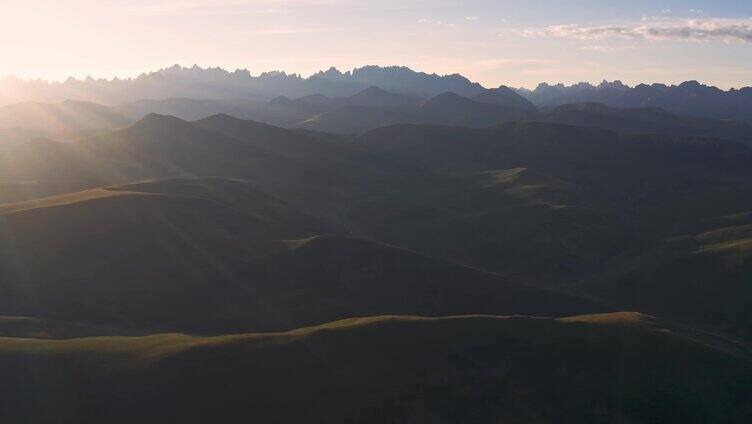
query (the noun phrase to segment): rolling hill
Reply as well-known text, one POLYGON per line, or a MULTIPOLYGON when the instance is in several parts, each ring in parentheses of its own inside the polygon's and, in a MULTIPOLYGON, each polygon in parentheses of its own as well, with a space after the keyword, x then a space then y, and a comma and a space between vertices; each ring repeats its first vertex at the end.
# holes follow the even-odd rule
POLYGON ((0 408, 4 418, 16 422, 57 423, 234 421, 243 416, 266 422, 469 422, 663 422, 668 423, 747 422, 752 414, 748 400, 752 376, 750 361, 735 351, 698 341, 695 334, 682 331, 644 315, 624 313, 555 319, 475 316, 430 319, 413 317, 379 317, 352 319, 283 333, 245 334, 209 338, 167 334, 144 337, 116 337, 51 340, 0 338, 0 369, 2 373, 0 408))
POLYGON ((609 310, 598 303, 550 291, 520 286, 487 274, 389 246, 338 236, 313 236, 328 230, 326 226, 240 180, 195 178, 153 181, 4 205, 0 210, 3 223, 0 310, 4 316, 22 316, 119 328, 125 331, 171 330, 209 332, 280 330, 359 315, 400 314, 444 315, 469 313, 558 315, 609 310))
POLYGON ((611 284, 591 283, 593 292, 598 293, 604 298, 617 299, 623 307, 661 314, 694 325, 711 324, 722 331, 747 339, 752 335, 752 310, 750 306, 752 274, 752 225, 741 223, 737 225, 712 229, 693 236, 672 240, 652 251, 615 267, 607 280, 611 284))
MULTIPOLYGON (((109 191, 138 193, 130 197, 85 200, 62 210, 135 201, 134 211, 142 211, 158 229, 153 233, 169 242, 151 246, 153 254, 177 241, 175 255, 161 272, 180 269, 188 282, 197 275, 179 267, 181 254, 212 272, 225 268, 246 277, 259 269, 227 252, 250 251, 279 252, 280 240, 304 238, 327 232, 405 248, 423 255, 502 274, 506 280, 605 297, 613 306, 632 305, 636 309, 737 332, 744 324, 743 313, 732 320, 712 320, 700 309, 686 306, 701 300, 703 291, 688 291, 679 303, 666 294, 649 307, 611 289, 625 263, 659 261, 664 248, 679 255, 685 248, 665 241, 714 229, 705 227, 707 221, 752 210, 749 149, 741 144, 712 138, 618 133, 600 129, 539 122, 507 122, 491 127, 475 129, 429 125, 397 125, 368 131, 352 140, 309 131, 291 130, 220 115, 194 122, 152 114, 131 127, 69 143, 44 141, 5 143, 0 146, 5 161, 0 180, 7 187, 28 183, 35 187, 23 196, 44 196, 122 185, 146 179, 192 179, 196 177, 248 181, 253 189, 278 201, 273 208, 250 209, 233 201, 234 191, 208 198, 205 190, 152 183, 167 192, 169 219, 180 223, 174 230, 159 225, 161 202, 147 186, 109 191), (209 231, 192 236, 200 247, 236 258, 228 263, 208 264, 190 244, 178 236, 193 227, 209 231), (288 221, 320 224, 291 235, 281 235, 288 221), (232 234, 244 232, 261 234, 261 245, 232 234), (201 198, 200 206, 188 207, 185 198, 201 198), (584 283, 597 280, 599 289, 584 283), (191 215, 192 207, 206 215, 191 215)), ((130 237, 136 216, 123 216, 122 232, 111 238, 130 237)), ((679 296, 682 279, 674 276, 661 289, 679 296)), ((216 328, 228 328, 242 319, 232 315, 217 320, 216 328)), ((17 216, 46 215, 52 208, 39 208, 35 212, 19 211, 17 216)), ((226 276, 210 273, 199 281, 222 281, 226 276)), ((101 217, 118 209, 114 206, 101 206, 101 217)), ((151 325, 159 320, 150 318, 139 325, 151 325)), ((227 184, 208 192, 221 193, 227 184)), ((67 320, 80 321, 73 313, 67 320)), ((319 319, 337 319, 336 314, 319 319)))

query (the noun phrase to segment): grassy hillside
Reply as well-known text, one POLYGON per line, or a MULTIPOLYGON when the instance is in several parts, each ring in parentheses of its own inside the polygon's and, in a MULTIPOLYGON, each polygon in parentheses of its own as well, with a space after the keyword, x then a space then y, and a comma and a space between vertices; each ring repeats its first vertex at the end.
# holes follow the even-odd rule
POLYGON ((278 239, 314 235, 324 228, 316 220, 296 212, 275 199, 260 194, 239 182, 196 179, 180 183, 175 181, 141 184, 129 188, 143 190, 137 192, 125 187, 97 190, 4 206, 1 213, 3 225, 2 238, 2 309, 4 314, 44 317, 58 320, 93 322, 136 328, 177 328, 188 323, 212 322, 213 318, 202 318, 201 313, 221 312, 227 299, 239 290, 234 272, 243 261, 281 249, 278 239), (228 205, 211 198, 226 195, 231 190, 234 204, 228 205))
MULTIPOLYGON (((12 214, 55 223, 57 211, 67 211, 66 220, 85 215, 76 208, 101 208, 93 216, 107 223, 114 211, 129 210, 115 219, 122 231, 95 240, 106 250, 126 252, 130 245, 146 265, 163 255, 155 274, 209 289, 215 284, 233 285, 238 272, 245 282, 256 268, 246 263, 259 252, 277 252, 279 240, 304 238, 323 233, 343 234, 409 249, 424 255, 504 274, 506 279, 569 290, 581 286, 600 296, 605 292, 590 288, 590 280, 610 288, 632 264, 653 264, 672 256, 688 253, 683 246, 665 241, 710 230, 708 222, 752 210, 751 154, 745 146, 722 140, 681 136, 626 135, 598 129, 537 122, 510 122, 482 129, 420 125, 398 125, 369 131, 350 143, 338 136, 284 129, 220 114, 194 123, 154 114, 128 128, 70 143, 43 141, 1 144, 0 189, 32 183, 34 195, 62 193, 115 185, 127 185, 110 191, 141 193, 23 211, 12 214), (135 234, 164 240, 144 249, 133 241, 135 234), (135 180, 173 178, 146 186, 127 186, 135 180), (210 182, 210 190, 197 183, 196 176, 210 182), (141 206, 123 209, 131 200, 141 206), (182 264, 199 264, 193 271, 182 264), (174 229, 162 221, 175 221, 174 229)), ((97 249, 87 251, 89 224, 82 222, 67 227, 83 229, 78 233, 33 223, 51 234, 66 234, 69 245, 47 252, 32 243, 44 245, 42 231, 15 239, 5 235, 5 252, 11 252, 19 242, 30 261, 69 260, 81 264, 97 249), (35 260, 34 249, 50 253, 35 260)), ((696 318, 699 323, 719 323, 689 304, 702 301, 704 291, 681 291, 682 277, 662 283, 667 295, 656 296, 649 312, 696 318)), ((115 280, 143 279, 142 271, 130 276, 128 263, 111 265, 113 258, 97 259, 94 264, 67 268, 54 281, 83 281, 76 270, 97 270, 105 280, 109 269, 123 270, 115 280)), ((605 295, 616 305, 646 306, 625 295, 605 295)), ((230 307, 218 329, 244 320, 230 307)), ((107 312, 81 312, 85 317, 103 315, 112 321, 116 315, 110 307, 95 306, 107 312)), ((142 320, 137 326, 163 322, 157 316, 142 320)), ((7 315, 22 315, 26 312, 10 309, 7 315)), ((81 320, 67 311, 64 319, 81 320)), ((320 319, 337 319, 334 313, 320 319)))
POLYGON ((647 252, 642 256, 625 262, 622 266, 614 267, 604 280, 593 284, 592 290, 606 297, 617 300, 625 307, 662 314, 695 325, 712 324, 714 327, 747 339, 752 338, 752 308, 749 303, 752 298, 752 225, 747 224, 713 229, 689 238, 673 240, 658 249, 647 252))
POLYGON ((693 340, 692 336, 635 313, 559 319, 477 316, 431 319, 412 317, 380 317, 353 319, 284 333, 252 334, 206 338, 169 334, 135 338, 110 337, 64 340, 66 341, 0 338, 0 367, 4 377, 0 383, 0 413, 5 420, 22 423, 165 422, 237 421, 242 416, 265 422, 360 423, 405 422, 489 423, 662 422, 668 423, 747 422, 752 414, 748 401, 752 376, 749 361, 731 352, 693 340))
POLYGON ((0 310, 4 315, 37 317, 57 321, 106 325, 134 332, 151 329, 213 332, 283 329, 358 315, 381 314, 414 314, 437 315, 473 313, 558 315, 608 310, 599 304, 563 294, 519 286, 490 275, 392 247, 339 236, 308 238, 327 230, 327 226, 241 181, 193 178, 151 181, 0 206, 3 225, 0 310))

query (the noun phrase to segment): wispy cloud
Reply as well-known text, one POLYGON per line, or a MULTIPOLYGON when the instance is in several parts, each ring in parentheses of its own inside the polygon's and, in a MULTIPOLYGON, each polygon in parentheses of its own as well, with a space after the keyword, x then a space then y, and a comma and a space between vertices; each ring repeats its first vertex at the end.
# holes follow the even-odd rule
POLYGON ((584 40, 603 40, 612 38, 662 40, 704 41, 713 40, 721 40, 727 42, 752 42, 752 18, 745 19, 652 19, 639 23, 630 23, 622 25, 587 26, 579 25, 558 25, 535 29, 527 29, 522 31, 523 36, 533 38, 551 37, 584 40))
POLYGON ((335 4, 339 0, 175 0, 177 1, 159 2, 151 2, 132 7, 136 11, 144 14, 153 15, 198 14, 231 12, 236 13, 265 14, 281 12, 285 7, 296 6, 314 6, 335 4))
POLYGON ((251 34, 256 35, 287 35, 319 33, 324 33, 345 31, 345 28, 331 28, 333 27, 324 28, 291 27, 276 27, 272 28, 266 28, 250 31, 251 34))
POLYGON ((580 50, 592 52, 596 52, 605 53, 613 51, 613 47, 601 45, 591 45, 587 46, 584 46, 580 47, 580 50))
POLYGON ((439 20, 435 20, 426 18, 422 18, 418 20, 418 23, 425 24, 429 24, 437 26, 450 27, 454 27, 457 25, 456 24, 439 20))
POLYGON ((467 16, 466 15, 465 20, 470 21, 478 21, 480 18, 477 16, 467 16))
POLYGON ((557 64, 558 62, 554 60, 546 59, 516 58, 504 58, 502 59, 490 59, 478 61, 476 65, 481 68, 486 69, 536 69, 549 67, 557 64))

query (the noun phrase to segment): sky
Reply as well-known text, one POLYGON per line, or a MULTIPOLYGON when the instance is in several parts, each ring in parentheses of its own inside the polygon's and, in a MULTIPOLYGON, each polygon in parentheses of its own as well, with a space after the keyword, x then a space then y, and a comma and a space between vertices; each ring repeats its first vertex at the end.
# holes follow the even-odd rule
POLYGON ((332 66, 345 70, 366 65, 405 65, 417 70, 442 74, 459 73, 490 88, 503 84, 518 87, 533 87, 541 82, 570 84, 583 81, 620 80, 629 84, 657 82, 676 83, 692 79, 726 88, 752 85, 752 1, 634 0, 587 1, 583 0, 393 0, 365 1, 355 0, 0 0, 0 75, 47 79, 131 77, 175 64, 248 69, 253 74, 276 69, 306 76, 332 66))

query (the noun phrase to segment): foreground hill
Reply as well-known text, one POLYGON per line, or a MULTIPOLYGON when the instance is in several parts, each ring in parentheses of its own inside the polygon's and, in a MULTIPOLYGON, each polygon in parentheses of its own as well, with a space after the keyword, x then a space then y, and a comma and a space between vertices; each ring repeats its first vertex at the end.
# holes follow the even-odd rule
POLYGON ((729 216, 724 226, 712 225, 716 228, 691 236, 672 240, 654 250, 616 266, 606 280, 610 284, 592 283, 594 291, 607 298, 618 299, 624 307, 667 314, 692 324, 713 323, 716 328, 748 338, 752 335, 752 310, 749 305, 752 293, 752 223, 741 216, 729 216))
POLYGON ((488 423, 662 422, 667 423, 748 422, 752 413, 748 400, 752 377, 750 361, 727 349, 706 344, 691 333, 675 329, 644 315, 623 313, 558 319, 476 316, 430 319, 411 317, 380 317, 353 319, 284 333, 251 334, 206 338, 170 334, 133 338, 114 337, 59 340, 0 338, 0 369, 2 373, 0 415, 7 422, 64 423, 143 423, 233 421, 245 416, 264 422, 358 423, 409 422, 488 423))

